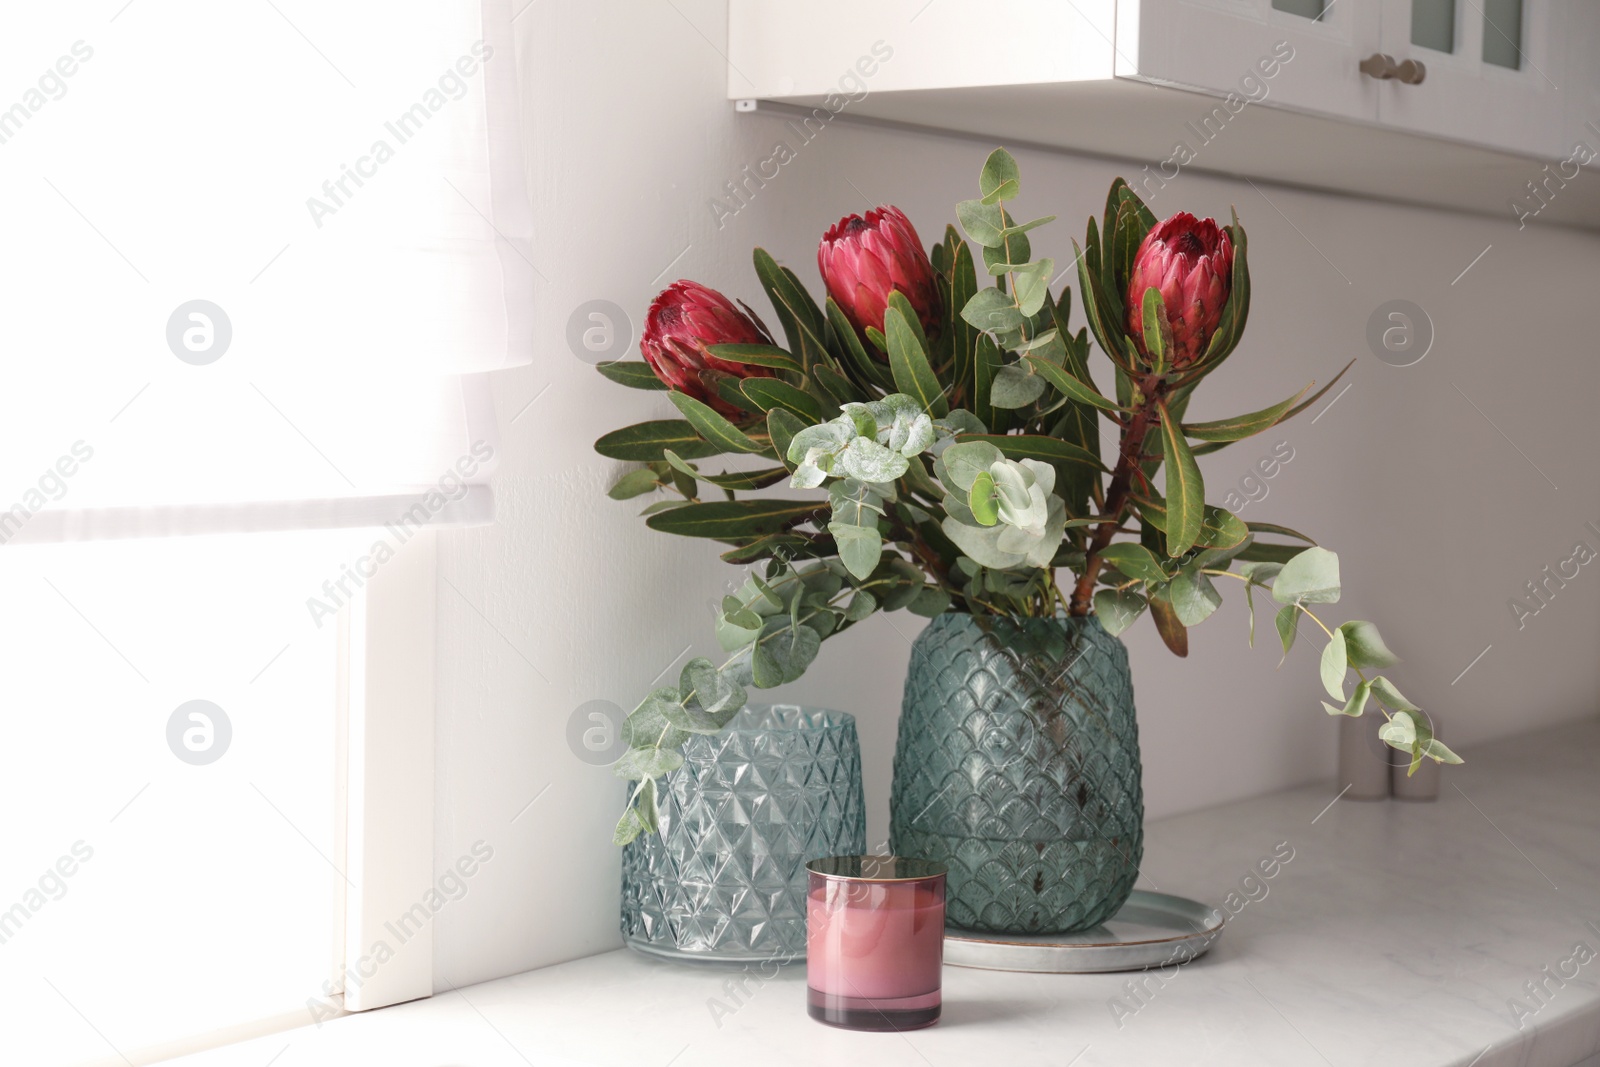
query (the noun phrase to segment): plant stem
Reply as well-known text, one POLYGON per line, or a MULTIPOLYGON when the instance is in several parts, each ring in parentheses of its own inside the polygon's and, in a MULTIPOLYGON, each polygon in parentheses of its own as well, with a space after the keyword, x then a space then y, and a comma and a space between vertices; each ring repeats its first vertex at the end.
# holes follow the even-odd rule
POLYGON ((1122 431, 1118 462, 1113 474, 1102 512, 1108 521, 1098 526, 1086 555, 1085 565, 1072 594, 1070 614, 1084 617, 1090 613, 1095 584, 1102 566, 1101 552, 1107 547, 1120 526, 1129 503, 1135 474, 1139 472, 1145 437, 1159 419, 1157 404, 1163 390, 1160 378, 1149 374, 1138 385, 1142 398, 1127 426, 1122 431))

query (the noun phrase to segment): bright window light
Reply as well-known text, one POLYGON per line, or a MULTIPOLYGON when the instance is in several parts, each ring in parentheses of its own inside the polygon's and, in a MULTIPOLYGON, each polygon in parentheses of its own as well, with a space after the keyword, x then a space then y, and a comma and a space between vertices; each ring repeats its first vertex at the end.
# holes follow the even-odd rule
POLYGON ((0 548, 0 641, 8 662, 7 744, 0 748, 0 800, 10 814, 0 864, 0 1002, 6 1003, 0 1062, 38 1067, 115 1061, 208 1031, 305 1011, 336 967, 344 884, 339 800, 338 621, 315 622, 307 600, 323 601, 373 537, 362 530, 0 548))

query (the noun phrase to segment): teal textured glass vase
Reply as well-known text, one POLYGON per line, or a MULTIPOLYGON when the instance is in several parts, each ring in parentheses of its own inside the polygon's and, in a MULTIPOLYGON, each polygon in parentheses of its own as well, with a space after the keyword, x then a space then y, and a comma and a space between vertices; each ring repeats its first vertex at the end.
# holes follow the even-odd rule
POLYGON ((950 612, 935 618, 913 644, 899 727, 891 801, 891 850, 896 854, 947 863, 947 913, 949 926, 989 932, 1060 933, 1086 930, 1110 918, 1126 900, 1134 885, 1142 855, 1142 789, 1135 709, 1126 648, 1091 616, 1015 620, 950 612))
POLYGON ((855 718, 842 712, 788 705, 748 705, 718 735, 693 734, 682 746, 684 765, 665 777, 659 803, 659 832, 642 835, 623 849, 621 929, 625 942, 637 951, 681 959, 789 962, 806 956, 808 861, 832 856, 862 854, 866 846, 862 772, 855 718))

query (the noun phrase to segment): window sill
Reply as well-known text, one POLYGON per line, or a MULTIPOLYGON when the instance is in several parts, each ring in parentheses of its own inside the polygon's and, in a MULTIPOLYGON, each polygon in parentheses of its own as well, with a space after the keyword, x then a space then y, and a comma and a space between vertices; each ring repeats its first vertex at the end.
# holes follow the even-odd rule
POLYGON ((1099 1065, 1191 1062, 1297 1064, 1404 1062, 1419 1065, 1566 1067, 1600 1050, 1600 988, 1580 974, 1539 1004, 1525 990, 1546 965, 1557 971, 1579 941, 1595 944, 1593 901, 1600 898, 1600 790, 1592 769, 1600 756, 1600 722, 1591 720, 1467 752, 1468 765, 1446 770, 1442 798, 1431 804, 1337 802, 1331 785, 1302 788, 1150 824, 1145 869, 1164 889, 1237 906, 1228 930, 1209 955, 1175 973, 1044 976, 945 968, 945 1019, 930 1029, 900 1036, 848 1033, 817 1025, 803 1013, 804 967, 790 966, 768 980, 759 968, 677 967, 620 950, 175 1061, 187 1067, 320 1067, 366 1062, 405 1067, 456 1063, 487 1067, 563 1064, 794 1065, 871 1059, 882 1064, 1079 1062, 1099 1065), (1254 870, 1282 841, 1295 856, 1265 883, 1254 870), (1507 1005, 1527 1007, 1520 1031, 1507 1005))
POLYGON ((210 505, 167 505, 81 509, 44 509, 20 523, 5 524, 5 513, 0 510, 0 545, 47 544, 118 539, 363 528, 486 525, 494 520, 494 497, 488 485, 470 485, 454 500, 434 488, 381 495, 210 505))

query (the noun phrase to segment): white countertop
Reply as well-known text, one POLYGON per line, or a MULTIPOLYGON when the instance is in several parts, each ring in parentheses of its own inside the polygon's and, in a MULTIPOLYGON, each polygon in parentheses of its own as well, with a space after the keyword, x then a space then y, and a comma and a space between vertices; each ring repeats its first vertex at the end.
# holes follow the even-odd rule
POLYGON ((1125 991, 1137 974, 1034 976, 945 967, 943 1020, 933 1028, 905 1034, 859 1034, 823 1027, 805 1014, 803 966, 764 982, 722 968, 673 966, 621 950, 179 1060, 184 1067, 321 1067, 336 1064, 381 1064, 385 1067, 516 1067, 552 1064, 738 1067, 870 1062, 876 1067, 966 1065, 1269 1065, 1459 1067, 1569 1067, 1600 1051, 1600 721, 1586 722, 1466 752, 1467 766, 1445 769, 1442 799, 1432 804, 1336 802, 1333 786, 1303 788, 1149 824, 1141 886, 1197 898, 1237 912, 1212 952, 1161 982, 1150 976, 1142 1006, 1125 991), (1526 987, 1545 967, 1577 976, 1535 1001, 1526 987), (1286 844, 1294 857, 1264 881, 1255 866, 1286 844))

